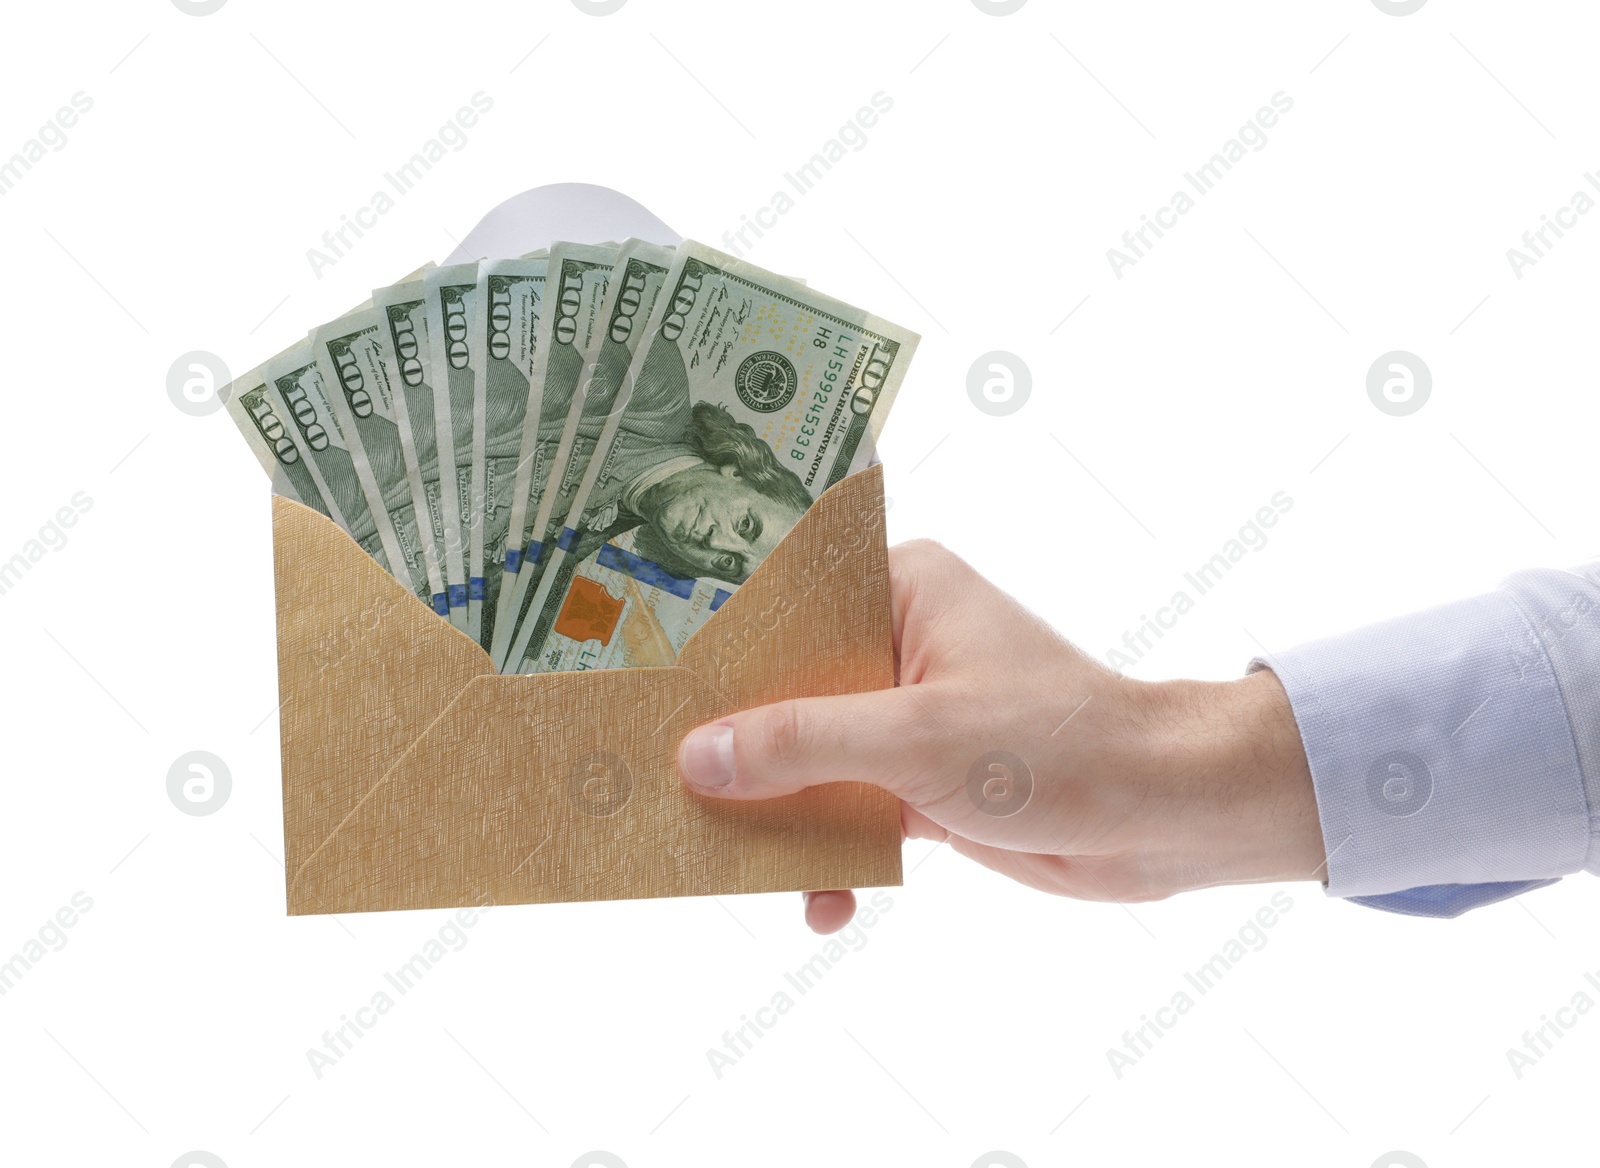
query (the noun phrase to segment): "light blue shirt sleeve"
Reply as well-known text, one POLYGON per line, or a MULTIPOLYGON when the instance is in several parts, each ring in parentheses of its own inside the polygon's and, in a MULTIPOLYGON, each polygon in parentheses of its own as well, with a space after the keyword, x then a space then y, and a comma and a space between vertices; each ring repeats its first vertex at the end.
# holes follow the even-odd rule
POLYGON ((1287 691, 1308 757, 1328 859, 1324 879, 1327 894, 1395 912, 1446 917, 1544 885, 1578 870, 1600 873, 1600 559, 1571 570, 1531 569, 1507 577, 1496 591, 1250 660, 1247 672, 1270 667, 1287 691))

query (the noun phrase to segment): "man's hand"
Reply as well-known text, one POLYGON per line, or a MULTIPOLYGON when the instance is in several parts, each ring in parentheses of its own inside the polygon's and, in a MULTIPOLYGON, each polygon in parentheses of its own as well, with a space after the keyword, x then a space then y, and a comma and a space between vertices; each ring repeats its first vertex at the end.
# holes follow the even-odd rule
MULTIPOLYGON (((1143 901, 1216 884, 1321 878, 1324 850, 1309 769, 1286 694, 1268 669, 1231 682, 1132 681, 1091 659, 937 543, 917 541, 890 549, 890 564, 897 688, 858 695, 791 700, 739 713, 695 729, 679 745, 679 770, 692 789, 718 799, 766 799, 835 780, 872 783, 899 795, 905 836, 948 841, 955 850, 1013 879, 1048 892, 1091 900, 1143 901)), ((817 933, 835 932, 855 913, 852 891, 806 892, 806 920, 817 933)))

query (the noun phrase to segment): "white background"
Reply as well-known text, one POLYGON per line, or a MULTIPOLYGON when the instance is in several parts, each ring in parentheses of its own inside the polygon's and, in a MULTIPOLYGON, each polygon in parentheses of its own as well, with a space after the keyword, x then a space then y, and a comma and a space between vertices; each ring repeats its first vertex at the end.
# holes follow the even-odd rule
POLYGON ((906 882, 864 940, 719 1080, 705 1055, 820 949, 792 895, 498 908, 320 1080, 305 1055, 449 919, 447 913, 285 917, 268 488, 225 413, 191 418, 167 399, 166 370, 180 353, 209 349, 239 373, 424 260, 438 259, 502 198, 551 181, 597 182, 634 196, 683 234, 717 244, 881 89, 894 108, 749 255, 915 329, 924 339, 883 441, 893 539, 940 538, 1100 658, 1281 489, 1295 501, 1274 531, 1129 672, 1142 678, 1239 676, 1251 654, 1489 588, 1517 567, 1574 564, 1592 555, 1596 214, 1516 278, 1505 254, 1599 167, 1589 6, 1434 2, 1398 18, 1363 0, 1298 4, 1029 4, 998 18, 963 0, 690 5, 638 0, 601 19, 554 0, 533 4, 232 2, 199 19, 162 0, 23 7, 7 15, 0 158, 8 157, 80 89, 94 107, 0 202, 6 377, 3 560, 81 490, 93 508, 0 602, 0 649, 10 663, 0 853, 0 958, 17 950, 79 890, 94 906, 0 1002, 0 1161, 161 1166, 203 1148, 230 1165, 567 1164, 594 1148, 646 1165, 969 1164, 997 1149, 1025 1162, 1368 1166, 1397 1148, 1438 1166, 1572 1161, 1588 1138, 1600 1020, 1590 1015, 1518 1080, 1505 1054, 1600 971, 1596 888, 1586 875, 1452 922, 1416 921, 1324 899, 1316 883, 1286 885, 1294 908, 1137 1066, 1117 1078, 1105 1056, 1252 916, 1274 889, 1234 887, 1131 908, 1048 899, 920 841, 906 846, 906 882), (305 256, 479 89, 495 102, 469 138, 320 278, 305 256), (1105 256, 1280 89, 1295 106, 1180 224, 1119 280, 1105 256), (172 760, 200 748, 226 760, 234 792, 213 816, 180 815, 165 792, 172 760), (1376 410, 1364 382, 1375 357, 1401 348, 1432 368, 1433 397, 1409 418, 1376 410), (973 358, 1000 348, 1027 362, 1033 396, 1008 418, 980 413, 965 390, 973 358))

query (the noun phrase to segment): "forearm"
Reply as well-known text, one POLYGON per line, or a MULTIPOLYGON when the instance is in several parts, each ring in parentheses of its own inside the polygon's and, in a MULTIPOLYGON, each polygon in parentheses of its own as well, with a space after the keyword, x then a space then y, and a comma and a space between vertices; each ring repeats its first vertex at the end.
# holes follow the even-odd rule
POLYGON ((1144 741, 1141 748, 1154 776, 1150 789, 1169 832, 1151 834, 1148 862, 1157 868, 1149 876, 1180 889, 1220 884, 1322 879, 1325 851, 1311 775, 1288 695, 1274 674, 1264 670, 1237 680, 1220 682, 1180 681, 1135 684, 1131 700, 1144 741))

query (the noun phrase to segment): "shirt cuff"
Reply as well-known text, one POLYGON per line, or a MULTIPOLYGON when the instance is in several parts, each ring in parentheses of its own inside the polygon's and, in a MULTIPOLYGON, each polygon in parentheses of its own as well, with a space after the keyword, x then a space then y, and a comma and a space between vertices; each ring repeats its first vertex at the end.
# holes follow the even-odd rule
POLYGON ((1557 883, 1559 878, 1476 884, 1457 884, 1424 886, 1394 893, 1348 898, 1354 903, 1399 914, 1435 918, 1454 918, 1471 909, 1524 894, 1529 891, 1557 883))
POLYGON ((1540 882, 1582 869, 1590 845, 1587 802, 1573 735, 1548 655, 1533 627, 1511 598, 1495 592, 1252 659, 1246 672, 1271 667, 1286 689, 1308 757, 1327 856, 1326 891, 1336 897, 1375 897, 1410 890, 1412 895, 1372 906, 1429 915, 1448 915, 1538 885, 1524 883, 1510 890, 1427 894, 1429 887, 1540 882))
POLYGON ((1583 774, 1590 819, 1590 844, 1584 870, 1600 873, 1600 827, 1595 818, 1600 802, 1600 582, 1600 560, 1566 570, 1543 568, 1529 569, 1513 574, 1500 584, 1500 589, 1518 604, 1544 646, 1557 681, 1574 738, 1579 765, 1583 774))

